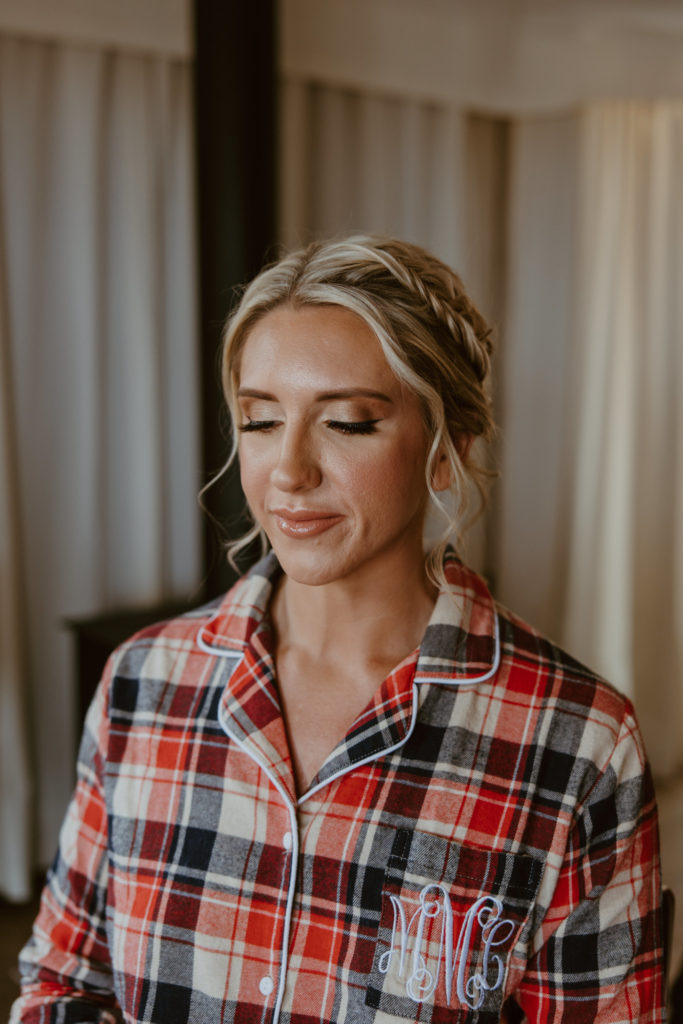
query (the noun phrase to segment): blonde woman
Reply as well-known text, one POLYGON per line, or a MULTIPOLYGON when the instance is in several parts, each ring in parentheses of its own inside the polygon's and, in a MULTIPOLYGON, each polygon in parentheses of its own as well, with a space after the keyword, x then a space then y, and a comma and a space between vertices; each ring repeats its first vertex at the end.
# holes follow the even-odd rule
POLYGON ((495 602, 485 585, 446 544, 463 520, 470 483, 485 479, 475 462, 473 440, 491 435, 489 331, 453 271, 421 249, 395 240, 358 236, 314 245, 283 259, 251 282, 226 328, 222 375, 253 532, 264 541, 264 557, 218 604, 145 631, 114 654, 89 714, 81 753, 79 781, 32 940, 23 952, 24 995, 15 1005, 13 1021, 322 1024, 416 1021, 663 1021, 659 873, 655 801, 639 731, 629 701, 495 602), (424 523, 429 508, 442 519, 442 538, 424 553, 424 523))

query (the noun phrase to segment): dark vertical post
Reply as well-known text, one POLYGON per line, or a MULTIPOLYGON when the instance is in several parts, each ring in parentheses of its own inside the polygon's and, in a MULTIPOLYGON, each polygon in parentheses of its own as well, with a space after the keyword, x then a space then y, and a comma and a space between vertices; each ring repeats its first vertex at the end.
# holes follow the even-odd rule
MULTIPOLYGON (((195 68, 194 80, 199 257, 199 289, 203 432, 204 483, 225 463, 230 446, 227 418, 222 410, 218 369, 221 330, 233 300, 233 287, 249 280, 272 255, 276 234, 276 153, 275 0, 194 0, 195 68)), ((209 512, 233 537, 243 530, 239 517, 244 504, 235 466, 204 498, 209 512)), ((225 589, 231 580, 215 524, 206 516, 204 539, 205 569, 209 597, 225 589)))

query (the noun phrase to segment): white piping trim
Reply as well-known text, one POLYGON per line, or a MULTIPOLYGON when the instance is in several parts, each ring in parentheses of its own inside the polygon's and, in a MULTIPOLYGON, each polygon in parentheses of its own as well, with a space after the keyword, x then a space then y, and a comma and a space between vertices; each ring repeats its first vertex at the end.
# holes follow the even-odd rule
POLYGON ((403 739, 392 746, 384 748, 366 757, 347 766, 310 789, 297 800, 297 805, 308 799, 315 793, 332 782, 355 769, 394 752, 404 745, 412 735, 417 721, 418 699, 417 684, 413 683, 412 714, 411 724, 403 739))
POLYGON ((271 772, 266 764, 257 759, 244 743, 238 737, 231 733, 225 720, 225 710, 222 703, 219 708, 219 721, 226 735, 236 743, 244 753, 248 756, 263 770, 282 797, 289 812, 290 824, 290 830, 292 837, 290 877, 284 923, 278 992, 273 1011, 273 1024, 277 1024, 284 996, 284 992, 288 962, 288 953, 289 939, 298 865, 299 845, 298 825, 295 807, 281 783, 271 772))
POLYGON ((431 683, 447 686, 463 686, 479 684, 489 679, 497 673, 501 664, 502 656, 500 633, 499 618, 497 613, 495 613, 494 632, 494 642, 495 646, 493 663, 491 668, 481 675, 459 679, 448 680, 441 677, 423 677, 416 680, 416 685, 420 685, 431 683))
POLYGON ((212 646, 204 639, 203 632, 223 613, 220 611, 214 614, 207 622, 199 627, 196 637, 196 642, 198 646, 203 652, 219 657, 240 657, 245 646, 246 646, 242 641, 235 641, 240 644, 240 650, 212 646))

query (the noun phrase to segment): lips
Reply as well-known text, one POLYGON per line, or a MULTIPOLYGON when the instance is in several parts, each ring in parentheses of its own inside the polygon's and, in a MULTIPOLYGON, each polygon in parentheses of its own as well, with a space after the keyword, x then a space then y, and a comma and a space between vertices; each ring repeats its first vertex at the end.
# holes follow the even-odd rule
POLYGON ((343 516, 337 513, 310 509, 288 509, 278 508, 270 511, 280 531, 288 537, 297 538, 305 538, 319 535, 330 529, 342 521, 343 516))

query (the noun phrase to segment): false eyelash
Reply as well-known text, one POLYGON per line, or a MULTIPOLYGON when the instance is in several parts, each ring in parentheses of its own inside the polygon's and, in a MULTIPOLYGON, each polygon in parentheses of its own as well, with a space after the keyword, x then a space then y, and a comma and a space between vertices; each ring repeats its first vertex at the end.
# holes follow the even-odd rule
POLYGON ((370 420, 353 422, 335 421, 328 421, 327 425, 342 433, 349 434, 370 434, 375 432, 375 424, 379 422, 379 418, 370 420))
POLYGON ((245 423, 239 425, 238 428, 239 432, 264 431, 270 429, 275 425, 276 421, 272 420, 268 420, 258 421, 250 420, 245 423))

